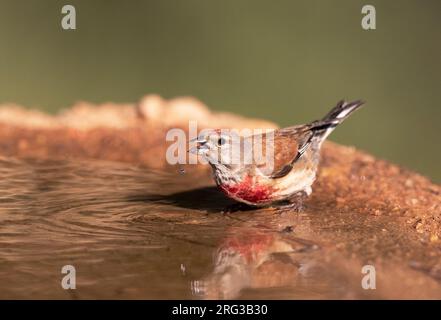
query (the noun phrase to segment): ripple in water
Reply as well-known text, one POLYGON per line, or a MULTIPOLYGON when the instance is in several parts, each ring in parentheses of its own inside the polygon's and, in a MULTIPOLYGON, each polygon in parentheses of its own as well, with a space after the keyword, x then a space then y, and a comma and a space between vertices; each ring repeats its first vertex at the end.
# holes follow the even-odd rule
MULTIPOLYGON (((314 274, 311 256, 317 255, 317 246, 286 234, 300 220, 299 225, 308 226, 307 218, 301 215, 286 215, 269 210, 257 210, 235 214, 221 214, 222 209, 231 203, 206 180, 196 179, 189 173, 180 175, 176 170, 166 173, 129 165, 102 161, 50 160, 21 160, 2 158, 0 162, 0 250, 0 298, 96 298, 176 299, 189 298, 236 298, 247 288, 266 288, 266 291, 257 291, 244 297, 259 298, 286 298, 303 296, 310 283, 299 281, 299 275, 314 274), (63 290, 60 284, 62 278, 61 267, 69 264, 76 267, 77 290, 63 290)), ((308 297, 321 297, 326 287, 321 281, 308 297)))

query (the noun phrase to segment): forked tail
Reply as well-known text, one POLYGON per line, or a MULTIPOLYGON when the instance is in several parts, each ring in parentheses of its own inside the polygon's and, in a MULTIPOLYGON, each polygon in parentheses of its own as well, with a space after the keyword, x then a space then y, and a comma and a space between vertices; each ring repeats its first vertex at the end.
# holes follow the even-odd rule
MULTIPOLYGON (((298 129, 300 127, 306 129, 303 133, 304 141, 300 142, 296 157, 294 159, 280 170, 271 175, 272 178, 280 178, 287 175, 291 170, 299 158, 311 147, 315 149, 319 149, 322 143, 338 124, 342 122, 353 112, 362 106, 364 102, 358 100, 349 103, 342 100, 321 120, 315 121, 305 126, 293 127, 298 129)), ((318 161, 319 157, 315 157, 315 161, 318 161)))
POLYGON ((321 120, 313 122, 311 130, 315 131, 316 133, 314 136, 319 143, 319 144, 326 139, 329 134, 335 129, 335 127, 341 123, 347 118, 355 111, 361 107, 364 103, 363 101, 359 100, 352 102, 347 102, 342 100, 321 120))

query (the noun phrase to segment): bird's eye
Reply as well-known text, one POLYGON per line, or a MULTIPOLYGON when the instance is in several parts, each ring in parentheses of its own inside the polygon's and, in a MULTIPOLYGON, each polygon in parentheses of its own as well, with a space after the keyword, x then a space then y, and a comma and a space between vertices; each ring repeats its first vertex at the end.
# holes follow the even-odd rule
POLYGON ((221 146, 225 144, 226 142, 227 141, 223 138, 219 138, 217 142, 218 145, 221 146))

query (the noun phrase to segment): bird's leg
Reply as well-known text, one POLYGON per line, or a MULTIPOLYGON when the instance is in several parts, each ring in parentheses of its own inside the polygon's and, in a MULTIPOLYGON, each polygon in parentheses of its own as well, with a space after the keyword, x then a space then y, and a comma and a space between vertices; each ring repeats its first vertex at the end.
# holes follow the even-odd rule
POLYGON ((292 197, 286 200, 285 200, 284 204, 282 204, 280 208, 283 209, 296 212, 302 212, 304 209, 304 202, 307 198, 308 197, 306 193, 307 192, 301 191, 296 193, 292 196, 292 197))

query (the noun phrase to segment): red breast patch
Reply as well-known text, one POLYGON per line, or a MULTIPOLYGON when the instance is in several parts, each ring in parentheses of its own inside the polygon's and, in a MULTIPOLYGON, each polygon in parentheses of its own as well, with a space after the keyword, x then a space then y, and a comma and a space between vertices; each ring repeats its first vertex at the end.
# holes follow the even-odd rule
POLYGON ((235 184, 221 185, 220 188, 229 196, 234 198, 238 198, 252 203, 257 203, 266 201, 271 199, 271 196, 274 190, 274 188, 270 186, 256 183, 248 175, 239 183, 235 184))

